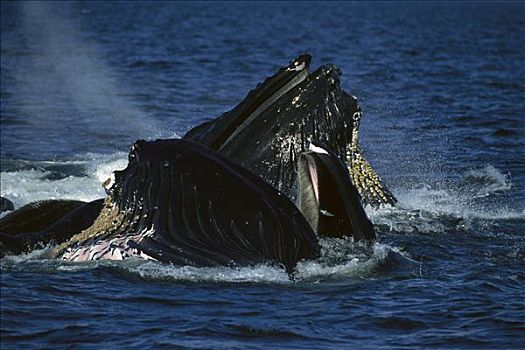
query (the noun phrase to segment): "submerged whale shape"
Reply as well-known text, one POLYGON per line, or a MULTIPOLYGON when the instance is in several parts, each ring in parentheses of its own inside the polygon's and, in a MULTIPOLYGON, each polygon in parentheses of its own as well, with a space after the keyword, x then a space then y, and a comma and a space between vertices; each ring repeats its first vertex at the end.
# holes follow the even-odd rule
POLYGON ((74 235, 91 226, 99 214, 102 208, 103 200, 99 199, 88 203, 72 200, 48 200, 32 202, 8 214, 0 219, 0 253, 3 254, 7 252, 18 254, 33 249, 50 244, 59 244, 69 239, 74 235))
POLYGON ((307 151, 310 144, 322 144, 330 153, 347 162, 354 182, 362 197, 363 202, 377 206, 381 204, 394 204, 397 200, 382 183, 377 174, 362 155, 358 143, 358 129, 361 112, 357 99, 344 91, 340 84, 341 71, 335 65, 327 64, 309 74, 310 55, 302 55, 251 91, 235 108, 216 119, 195 127, 187 132, 182 138, 202 144, 215 150, 253 172, 295 201, 298 194, 295 186, 297 173, 296 166, 298 154, 307 151))
POLYGON ((211 266, 218 265, 241 265, 271 262, 282 265, 290 274, 299 260, 314 258, 320 253, 316 235, 296 206, 285 196, 244 168, 220 155, 200 145, 181 140, 158 140, 153 142, 139 141, 133 146, 129 156, 129 164, 125 170, 115 172, 115 179, 108 189, 109 195, 100 215, 92 226, 53 250, 54 257, 75 261, 103 259, 121 259, 133 256, 181 265, 211 266))
POLYGON ((0 219, 0 227, 2 232, 14 235, 19 235, 28 232, 42 231, 59 220, 65 215, 85 203, 81 201, 73 200, 43 200, 30 203, 23 206, 13 212, 9 213, 0 219))
POLYGON ((0 197, 0 213, 7 211, 13 211, 14 209, 14 205, 9 199, 2 197, 0 197))

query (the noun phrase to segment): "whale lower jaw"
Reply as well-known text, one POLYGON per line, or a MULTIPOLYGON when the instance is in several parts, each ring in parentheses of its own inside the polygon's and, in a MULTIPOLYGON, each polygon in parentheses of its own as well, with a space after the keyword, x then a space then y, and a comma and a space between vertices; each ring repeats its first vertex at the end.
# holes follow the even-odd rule
POLYGON ((107 190, 110 194, 101 213, 93 225, 53 250, 53 256, 67 261, 84 261, 104 259, 121 260, 134 257, 182 266, 213 266, 252 265, 267 263, 283 266, 288 273, 292 273, 298 261, 318 257, 320 249, 315 233, 293 203, 286 197, 246 169, 203 146, 186 141, 173 140, 137 141, 131 149, 128 166, 115 174, 115 183, 107 190))

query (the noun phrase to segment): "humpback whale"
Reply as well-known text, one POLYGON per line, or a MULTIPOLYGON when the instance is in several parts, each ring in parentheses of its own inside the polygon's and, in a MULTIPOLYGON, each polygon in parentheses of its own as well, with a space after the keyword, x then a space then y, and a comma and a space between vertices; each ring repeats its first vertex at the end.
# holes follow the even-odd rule
POLYGON ((251 91, 235 108, 215 119, 189 130, 182 139, 147 141, 139 140, 131 148, 126 169, 113 172, 113 177, 104 183, 107 197, 90 203, 49 202, 20 209, 0 219, 0 239, 2 252, 21 252, 50 242, 56 245, 47 251, 48 257, 74 261, 136 257, 180 265, 210 266, 275 263, 291 274, 299 260, 316 258, 319 254, 318 235, 335 237, 350 236, 357 240, 373 240, 375 236, 372 224, 365 214, 362 202, 374 205, 395 203, 395 199, 363 156, 358 144, 358 129, 361 111, 356 99, 341 88, 339 80, 341 71, 334 65, 325 65, 309 74, 310 55, 302 55, 251 91), (37 213, 47 207, 53 215, 39 221, 26 219, 37 213), (72 205, 71 210, 61 210, 68 205, 72 205), (16 218, 27 217, 18 223, 16 218))
POLYGON ((71 238, 68 242, 53 249, 52 256, 74 261, 79 261, 103 258, 114 259, 135 256, 180 265, 208 266, 273 262, 284 266, 287 272, 291 272, 299 260, 317 257, 319 250, 315 233, 295 205, 285 196, 246 169, 201 145, 182 140, 137 141, 130 152, 128 166, 124 170, 115 172, 114 182, 107 188, 109 193, 101 213, 92 227, 71 238))
POLYGON ((334 155, 347 163, 352 179, 360 194, 364 203, 376 206, 383 204, 395 205, 396 199, 383 184, 376 172, 364 157, 358 144, 358 128, 362 113, 361 109, 356 98, 343 90, 340 83, 341 70, 336 66, 331 64, 323 65, 310 74, 309 70, 311 56, 306 54, 300 56, 247 94, 245 99, 230 111, 215 119, 190 129, 182 138, 202 144, 221 153, 250 170, 294 200, 297 196, 296 181, 296 161, 299 153, 307 151, 310 144, 321 144, 334 155))

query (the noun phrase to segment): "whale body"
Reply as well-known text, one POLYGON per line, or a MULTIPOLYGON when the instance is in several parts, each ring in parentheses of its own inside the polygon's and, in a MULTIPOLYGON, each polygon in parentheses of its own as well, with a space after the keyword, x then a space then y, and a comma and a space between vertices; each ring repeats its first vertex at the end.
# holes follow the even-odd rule
POLYGON ((189 130, 182 140, 137 141, 131 148, 126 169, 113 172, 113 178, 103 183, 108 197, 89 203, 60 203, 76 207, 67 213, 47 202, 48 209, 60 218, 54 222, 50 219, 17 223, 12 217, 36 217, 42 205, 33 205, 0 219, 0 238, 2 253, 27 251, 39 244, 56 244, 47 253, 48 257, 74 261, 109 259, 119 260, 133 257, 180 265, 207 266, 223 265, 232 266, 266 263, 278 264, 291 274, 299 261, 319 257, 318 236, 342 237, 348 236, 356 240, 372 241, 375 237, 374 229, 363 208, 363 203, 375 204, 394 203, 395 199, 382 183, 370 164, 364 159, 358 146, 358 129, 361 112, 357 100, 342 89, 339 81, 340 71, 335 65, 325 65, 309 73, 310 55, 302 55, 251 91, 245 99, 232 110, 215 119, 189 130))

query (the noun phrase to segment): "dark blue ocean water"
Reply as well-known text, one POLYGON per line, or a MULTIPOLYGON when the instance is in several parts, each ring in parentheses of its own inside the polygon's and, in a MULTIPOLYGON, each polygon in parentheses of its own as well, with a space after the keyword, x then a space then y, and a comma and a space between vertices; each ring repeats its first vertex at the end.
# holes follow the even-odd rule
POLYGON ((343 88, 358 98, 364 111, 360 137, 365 154, 400 201, 396 209, 366 209, 375 224, 379 239, 372 249, 337 240, 323 242, 323 256, 319 261, 300 264, 296 282, 291 282, 281 270, 267 266, 239 268, 188 268, 136 261, 71 264, 39 259, 38 253, 1 259, 0 348, 62 348, 335 349, 525 349, 525 3, 211 3, 1 2, 1 195, 12 199, 17 206, 42 198, 71 198, 90 200, 104 196, 100 184, 112 170, 125 166, 128 147, 137 138, 179 137, 193 126, 229 110, 259 82, 305 50, 313 55, 313 66, 331 62, 341 67, 343 88))

